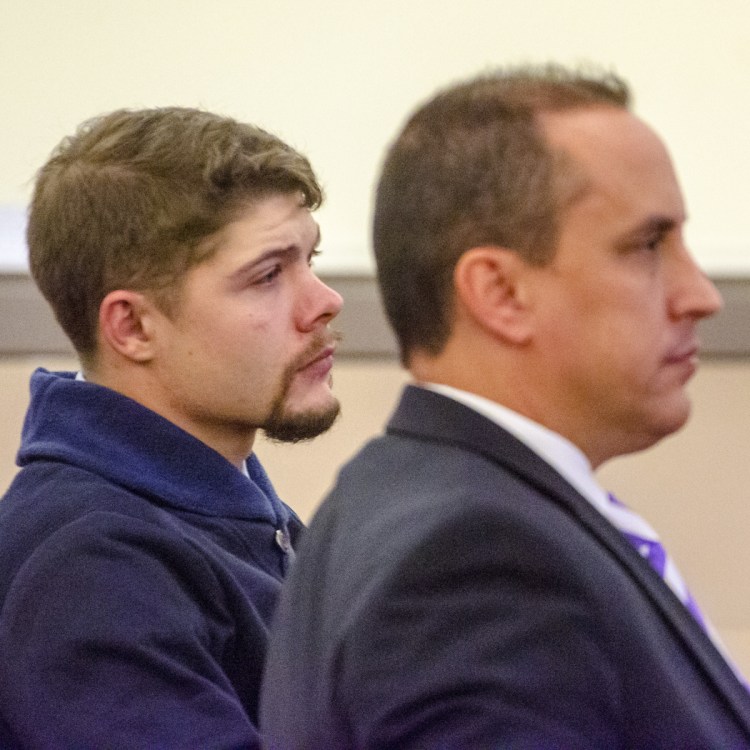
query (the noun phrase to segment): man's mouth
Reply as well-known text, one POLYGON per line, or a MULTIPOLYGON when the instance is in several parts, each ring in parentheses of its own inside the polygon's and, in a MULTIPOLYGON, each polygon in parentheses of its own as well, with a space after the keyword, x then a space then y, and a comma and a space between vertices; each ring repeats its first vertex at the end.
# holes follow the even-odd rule
POLYGON ((316 356, 300 369, 306 370, 315 369, 315 370, 327 368, 329 371, 333 364, 335 351, 335 345, 331 345, 326 347, 316 356))
POLYGON ((336 342, 340 337, 333 333, 331 336, 327 336, 322 342, 318 342, 318 347, 311 353, 301 356, 301 364, 297 369, 298 372, 315 377, 326 377, 330 372, 333 366, 336 348, 336 342))
POLYGON ((697 365, 700 347, 697 341, 692 341, 677 348, 668 354, 665 360, 667 364, 674 364, 691 363, 697 365))

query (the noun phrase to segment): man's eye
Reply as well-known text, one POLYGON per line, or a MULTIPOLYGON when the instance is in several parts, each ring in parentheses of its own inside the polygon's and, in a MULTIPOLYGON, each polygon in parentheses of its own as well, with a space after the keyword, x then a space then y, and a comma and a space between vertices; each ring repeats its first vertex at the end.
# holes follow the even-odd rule
POLYGON ((269 284, 275 280, 281 272, 281 266, 274 266, 272 269, 258 279, 255 283, 259 285, 269 284))
POLYGON ((316 249, 312 250, 308 258, 308 265, 313 267, 315 258, 320 255, 321 251, 316 249))

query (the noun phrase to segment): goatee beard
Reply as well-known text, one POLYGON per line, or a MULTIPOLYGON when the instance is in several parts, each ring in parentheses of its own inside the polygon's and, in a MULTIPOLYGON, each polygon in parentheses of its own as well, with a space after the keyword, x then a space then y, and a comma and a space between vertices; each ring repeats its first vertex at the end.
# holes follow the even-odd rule
POLYGON ((335 399, 327 409, 316 412, 305 412, 297 414, 272 413, 263 428, 266 436, 272 441, 288 443, 296 443, 314 438, 326 431, 334 424, 340 412, 340 404, 335 399))
POLYGON ((285 369, 277 395, 273 401, 269 414, 262 427, 266 436, 272 441, 294 443, 311 439, 328 430, 335 422, 340 412, 340 404, 334 397, 329 405, 318 410, 313 410, 297 413, 288 413, 286 402, 292 383, 298 371, 308 363, 315 354, 341 338, 340 333, 333 333, 317 335, 308 348, 303 352, 285 369))

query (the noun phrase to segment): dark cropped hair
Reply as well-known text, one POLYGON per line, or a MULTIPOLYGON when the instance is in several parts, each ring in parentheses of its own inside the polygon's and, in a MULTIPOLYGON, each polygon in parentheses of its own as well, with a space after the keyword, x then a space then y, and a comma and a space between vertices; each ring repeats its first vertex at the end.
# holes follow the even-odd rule
POLYGON ((315 210, 323 200, 322 191, 307 159, 273 135, 257 127, 197 109, 172 107, 140 110, 119 110, 84 122, 73 136, 64 139, 38 173, 30 209, 27 233, 31 274, 82 359, 89 359, 95 354, 99 307, 106 294, 121 287, 151 292, 165 311, 175 302, 184 273, 216 250, 204 240, 224 226, 255 201, 277 193, 299 193, 301 204, 315 210))
POLYGON ((373 237, 379 284, 386 312, 399 342, 402 361, 407 364, 410 353, 418 349, 435 355, 442 350, 450 334, 454 311, 453 272, 463 252, 483 244, 512 248, 533 265, 549 262, 555 246, 566 175, 572 168, 563 157, 549 149, 537 120, 540 114, 593 106, 629 107, 630 97, 626 83, 611 73, 569 70, 557 65, 514 67, 486 74, 442 90, 412 115, 388 152, 377 187, 373 237))

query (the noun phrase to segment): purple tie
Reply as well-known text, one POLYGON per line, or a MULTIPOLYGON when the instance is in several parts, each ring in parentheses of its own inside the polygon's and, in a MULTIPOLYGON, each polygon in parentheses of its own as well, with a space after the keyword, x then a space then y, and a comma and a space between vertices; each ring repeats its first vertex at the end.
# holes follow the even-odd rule
POLYGON ((655 531, 637 514, 610 493, 608 497, 610 502, 609 520, 620 530, 623 535, 650 564, 658 574, 672 590, 696 620, 732 669, 738 679, 746 688, 750 689, 746 680, 734 664, 717 634, 709 622, 705 619, 692 595, 687 588, 679 572, 661 544, 655 531))
POLYGON ((642 557, 648 561, 652 567, 667 584, 691 613, 704 630, 707 630, 706 621, 693 597, 654 531, 650 527, 644 520, 613 495, 609 494, 609 500, 617 510, 614 521, 625 538, 632 544, 642 557))

